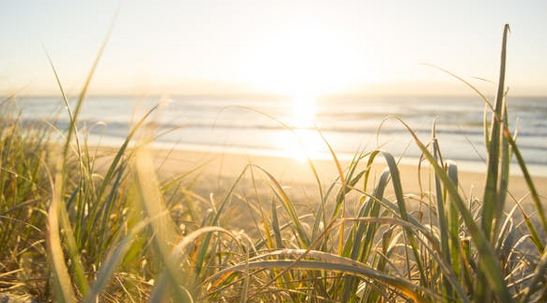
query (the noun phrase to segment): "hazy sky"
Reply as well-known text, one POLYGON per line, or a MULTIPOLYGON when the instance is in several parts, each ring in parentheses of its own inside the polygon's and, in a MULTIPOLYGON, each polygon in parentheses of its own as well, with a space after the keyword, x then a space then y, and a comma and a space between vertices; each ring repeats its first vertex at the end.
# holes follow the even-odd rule
MULTIPOLYGON (((509 22, 512 30, 509 42, 508 84, 514 94, 547 95, 547 1, 348 1, 227 1, 198 0, 194 1, 128 1, 119 2, 120 9, 112 36, 98 70, 91 89, 93 93, 139 94, 146 93, 237 93, 246 91, 288 94, 367 93, 468 93, 465 88, 447 76, 420 63, 437 64, 466 77, 480 77, 495 81, 497 77, 502 26, 509 22)), ((109 26, 118 5, 117 1, 46 1, 2 0, 0 6, 0 95, 19 91, 23 94, 57 94, 55 81, 41 45, 43 43, 52 57, 68 91, 74 93, 80 87, 109 26)), ((480 86, 492 91, 493 85, 479 82, 480 86)))

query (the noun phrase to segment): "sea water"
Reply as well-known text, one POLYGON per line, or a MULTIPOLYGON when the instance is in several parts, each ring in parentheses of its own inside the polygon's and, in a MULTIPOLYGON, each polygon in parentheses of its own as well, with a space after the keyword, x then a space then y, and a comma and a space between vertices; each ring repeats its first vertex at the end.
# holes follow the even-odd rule
MULTIPOLYGON (((444 158, 464 163, 463 168, 483 170, 486 156, 484 129, 484 101, 475 96, 379 96, 326 97, 320 98, 309 96, 283 97, 158 96, 139 97, 129 96, 90 96, 85 101, 79 117, 79 126, 82 135, 87 135, 90 143, 115 146, 121 143, 133 125, 151 108, 158 106, 146 121, 157 136, 153 144, 157 147, 204 151, 267 155, 303 159, 329 159, 330 155, 325 140, 332 146, 339 158, 350 159, 356 154, 377 149, 385 150, 408 162, 416 162, 421 155, 408 132, 399 119, 408 124, 424 143, 430 142, 433 135, 433 126, 444 158)), ((547 166, 547 97, 508 97, 510 129, 517 135, 518 145, 526 161, 537 173, 544 174, 547 166)), ((69 117, 62 99, 58 97, 35 97, 20 97, 10 101, 21 113, 26 124, 47 123, 60 129, 67 129, 69 117)), ((75 101, 71 100, 70 105, 74 111, 75 101)), ((485 116, 490 120, 491 114, 485 116)))

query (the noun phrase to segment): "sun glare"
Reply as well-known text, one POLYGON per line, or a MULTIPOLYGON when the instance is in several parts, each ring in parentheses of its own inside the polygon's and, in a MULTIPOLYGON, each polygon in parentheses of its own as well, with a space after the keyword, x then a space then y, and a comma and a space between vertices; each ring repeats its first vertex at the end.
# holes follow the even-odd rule
POLYGON ((315 97, 307 95, 299 95, 301 96, 296 96, 291 99, 292 114, 290 118, 290 123, 292 127, 299 128, 311 128, 315 126, 315 116, 317 112, 317 101, 315 97))
POLYGON ((256 89, 270 93, 292 96, 310 95, 317 96, 341 92, 345 89, 351 88, 367 79, 363 79, 363 72, 355 68, 356 64, 363 64, 366 59, 362 53, 356 52, 354 48, 349 47, 347 34, 331 28, 324 28, 321 24, 315 23, 288 28, 280 27, 276 32, 251 45, 241 54, 243 63, 239 68, 240 75, 248 84, 256 89))
POLYGON ((318 110, 316 97, 309 95, 302 94, 291 98, 291 110, 288 117, 288 124, 293 130, 292 132, 286 131, 280 133, 277 141, 285 156, 299 161, 303 162, 308 158, 318 158, 324 150, 324 145, 316 128, 317 127, 316 116, 318 110))

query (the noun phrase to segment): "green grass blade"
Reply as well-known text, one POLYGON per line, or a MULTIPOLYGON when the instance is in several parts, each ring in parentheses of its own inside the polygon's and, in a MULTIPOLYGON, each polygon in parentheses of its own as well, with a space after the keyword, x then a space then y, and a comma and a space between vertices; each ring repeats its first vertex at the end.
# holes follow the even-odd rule
MULTIPOLYGON (((457 208, 454 202, 449 201, 448 206, 448 230, 450 243, 450 247, 451 263, 456 276, 459 276, 461 270, 460 261, 461 257, 460 256, 460 216, 457 208)), ((458 168, 456 164, 451 161, 447 161, 447 170, 448 176, 454 185, 454 186, 458 187, 458 168)), ((452 197, 448 195, 447 199, 452 199, 452 197)))
MULTIPOLYGON (((402 219, 408 222, 409 216, 406 207, 402 186, 401 179, 397 164, 393 156, 389 153, 385 152, 381 152, 381 153, 385 160, 390 172, 391 180, 399 211, 402 219)), ((411 247, 420 276, 421 282, 424 286, 427 284, 426 280, 427 274, 426 274, 420 258, 420 254, 418 251, 418 247, 416 241, 413 234, 407 229, 405 229, 408 240, 411 247)))
POLYGON ((502 121, 501 122, 505 93, 505 80, 506 58, 507 38, 509 31, 509 26, 505 24, 504 28, 500 64, 499 79, 493 116, 490 136, 490 140, 488 148, 488 157, 486 182, 484 190, 483 202, 481 218, 481 225, 484 230, 485 234, 488 239, 492 239, 492 225, 495 224, 495 216, 500 206, 497 204, 499 193, 498 189, 499 177, 500 146, 502 121))

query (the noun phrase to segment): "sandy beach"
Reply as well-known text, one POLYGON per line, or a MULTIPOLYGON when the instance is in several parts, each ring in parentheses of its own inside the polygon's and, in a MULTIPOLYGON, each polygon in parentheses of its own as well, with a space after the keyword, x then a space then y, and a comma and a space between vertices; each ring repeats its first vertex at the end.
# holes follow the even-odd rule
MULTIPOLYGON (((265 169, 282 185, 286 187, 289 192, 295 195, 316 196, 318 191, 317 183, 307 162, 288 158, 247 154, 247 155, 240 154, 179 150, 172 150, 154 149, 153 153, 157 167, 158 174, 163 177, 173 176, 183 174, 189 174, 189 178, 199 178, 202 182, 193 182, 200 185, 194 189, 203 194, 210 192, 221 192, 232 184, 247 165, 252 163, 265 169)), ((483 173, 459 169, 458 174, 460 191, 467 197, 475 197, 481 200, 485 177, 483 173)), ((411 165, 406 161, 398 166, 401 176, 403 189, 406 194, 417 194, 421 192, 417 165, 411 165)), ((324 188, 328 187, 338 176, 336 165, 333 160, 312 160, 324 188)), ((507 201, 523 199, 524 204, 529 201, 527 197, 529 190, 523 177, 515 173, 510 176, 510 195, 507 201)), ((427 167, 424 163, 420 174, 422 187, 422 191, 426 192, 430 190, 432 182, 427 167)), ((541 196, 547 196, 547 177, 533 177, 537 189, 541 196)), ((386 167, 383 160, 379 155, 373 165, 371 175, 373 181, 386 167)), ((267 180, 266 175, 254 169, 254 176, 256 180, 263 182, 267 180)), ((349 161, 341 161, 342 168, 347 169, 349 161)), ((243 181, 252 179, 248 172, 243 181)), ((363 169, 366 161, 361 161, 359 168, 363 169)), ((362 188, 362 182, 357 185, 362 188)), ((240 187, 245 189, 245 185, 240 187)), ((388 194, 392 191, 388 189, 388 194)))

